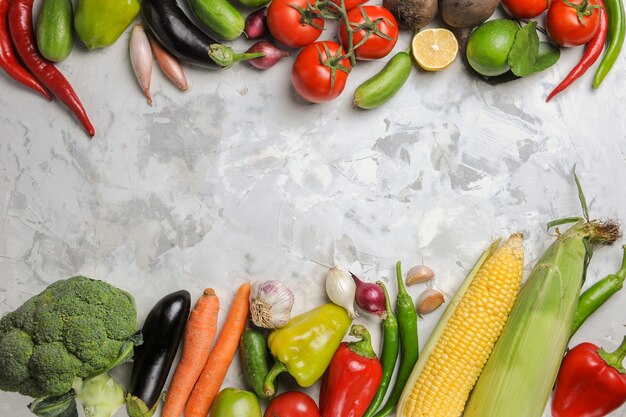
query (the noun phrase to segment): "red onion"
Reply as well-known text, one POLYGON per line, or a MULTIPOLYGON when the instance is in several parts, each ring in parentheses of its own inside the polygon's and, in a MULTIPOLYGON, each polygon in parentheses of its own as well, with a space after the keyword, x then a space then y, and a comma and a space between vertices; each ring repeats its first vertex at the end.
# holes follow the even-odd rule
POLYGON ((290 53, 279 48, 270 42, 268 41, 261 41, 256 43, 247 50, 247 53, 262 53, 266 56, 248 60, 249 63, 259 69, 266 69, 271 67, 277 63, 281 58, 289 56, 290 53))
POLYGON ((244 32, 247 38, 252 39, 256 39, 264 36, 267 34, 266 13, 267 8, 262 8, 252 13, 246 18, 244 32))
POLYGON ((356 303, 360 309, 368 313, 384 316, 386 312, 386 298, 383 289, 378 285, 361 281, 357 276, 351 273, 351 275, 356 285, 356 292, 355 299, 356 303))

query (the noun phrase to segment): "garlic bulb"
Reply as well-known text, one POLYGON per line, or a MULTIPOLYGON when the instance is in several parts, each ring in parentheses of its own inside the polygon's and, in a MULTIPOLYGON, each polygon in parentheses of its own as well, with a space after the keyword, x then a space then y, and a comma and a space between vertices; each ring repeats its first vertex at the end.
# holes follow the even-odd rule
POLYGON ((356 285, 355 283, 349 274, 335 267, 333 267, 328 271, 326 279, 326 291, 329 298, 332 302, 346 309, 351 319, 358 316, 354 308, 354 304, 356 291, 356 285))
POLYGON ((431 313, 444 303, 444 295, 439 291, 435 289, 426 289, 419 297, 417 303, 417 312, 421 315, 431 313))
POLYGON ((407 275, 406 284, 410 286, 411 285, 425 282, 431 280, 435 275, 431 268, 425 265, 418 265, 413 267, 408 271, 407 275))
POLYGON ((262 328, 273 329, 279 328, 284 326, 289 322, 292 307, 294 302, 294 296, 292 292, 286 285, 279 281, 273 280, 257 281, 252 285, 250 296, 250 307, 251 319, 255 325, 262 328))

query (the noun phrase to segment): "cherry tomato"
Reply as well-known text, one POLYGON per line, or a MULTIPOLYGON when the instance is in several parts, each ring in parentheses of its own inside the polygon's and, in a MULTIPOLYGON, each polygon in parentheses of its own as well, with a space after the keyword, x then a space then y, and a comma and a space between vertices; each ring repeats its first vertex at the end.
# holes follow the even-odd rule
MULTIPOLYGON (((348 13, 348 20, 352 23, 355 29, 352 35, 353 42, 353 46, 358 46, 355 50, 355 58, 364 60, 379 59, 387 55, 394 47, 398 39, 398 24, 392 13, 387 9, 381 6, 363 6, 363 7, 351 9, 348 13), (370 36, 358 47, 369 32, 370 36)), ((342 23, 339 29, 340 40, 345 49, 348 47, 346 25, 342 23)))
MULTIPOLYGON (((344 6, 347 11, 348 11, 356 7, 365 3, 370 0, 344 0, 344 6)), ((339 6, 341 5, 341 0, 330 0, 334 3, 339 6)))
POLYGON ((313 2, 313 0, 275 0, 270 3, 267 13, 267 24, 270 32, 274 38, 284 45, 295 48, 303 47, 312 43, 321 35, 324 27, 324 19, 316 15, 307 9, 308 4, 313 2))
POLYGON ((329 101, 340 95, 344 88, 351 66, 349 58, 340 59, 345 53, 344 49, 338 43, 330 41, 319 41, 305 47, 299 54, 295 60, 292 72, 292 84, 300 96, 314 103, 329 101))
POLYGON ((277 396, 271 401, 264 414, 264 417, 320 417, 319 411, 315 402, 311 397, 301 392, 293 391, 295 392, 286 392, 277 396))
POLYGON ((576 46, 584 44, 590 41, 596 34, 600 26, 600 5, 598 0, 554 0, 548 11, 546 27, 549 36, 558 44, 565 47, 576 46))
POLYGON ((501 0, 501 3, 507 13, 512 17, 516 19, 528 19, 536 17, 540 15, 549 8, 548 0, 501 0))

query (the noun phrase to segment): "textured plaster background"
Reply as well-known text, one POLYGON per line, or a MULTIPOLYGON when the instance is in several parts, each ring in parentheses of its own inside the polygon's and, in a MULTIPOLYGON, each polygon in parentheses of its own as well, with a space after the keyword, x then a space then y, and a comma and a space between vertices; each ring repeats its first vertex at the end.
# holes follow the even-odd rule
MULTIPOLYGON (((494 88, 470 77, 460 61, 444 72, 432 74, 415 70, 395 100, 378 110, 368 112, 351 109, 350 98, 354 88, 384 64, 364 63, 353 71, 344 95, 328 105, 311 105, 299 100, 291 90, 289 59, 262 74, 242 64, 225 72, 186 68, 192 87, 186 94, 174 89, 155 66, 153 81, 154 107, 148 107, 135 82, 127 55, 127 33, 114 47, 88 54, 79 47, 61 67, 81 97, 99 133, 89 142, 73 118, 60 106, 47 103, 0 75, 0 313, 8 312, 56 280, 78 274, 103 279, 135 294, 141 320, 161 296, 184 287, 196 298, 206 286, 214 287, 222 299, 222 320, 236 286, 247 279, 272 278, 288 281, 296 295, 296 315, 325 301, 323 286, 327 266, 336 263, 372 280, 392 277, 394 262, 399 258, 407 268, 423 260, 437 272, 436 286, 451 295, 490 240, 521 230, 525 235, 528 270, 554 237, 544 229, 547 220, 581 213, 570 170, 577 163, 593 216, 626 220, 626 122, 624 116, 626 58, 622 57, 600 90, 592 93, 588 76, 550 104, 544 104, 546 92, 562 78, 580 57, 581 50, 566 51, 560 64, 544 73, 494 88)), ((626 291, 613 299, 584 326, 573 342, 592 341, 612 350, 624 334, 626 291)), ((617 269, 621 259, 620 243, 597 251, 590 267, 588 284, 617 269)), ((16 394, 0 393, 0 416, 27 417, 27 399, 16 394)), ((420 343, 425 343, 440 314, 420 319, 420 343)), ((238 362, 233 363, 225 385, 242 386, 238 362)), ((373 330, 379 330, 375 319, 362 319, 373 330)), ((396 49, 403 49, 409 40, 405 36, 396 49)), ((425 286, 411 287, 416 297, 425 286)), ((613 415, 626 416, 624 409, 613 415)))

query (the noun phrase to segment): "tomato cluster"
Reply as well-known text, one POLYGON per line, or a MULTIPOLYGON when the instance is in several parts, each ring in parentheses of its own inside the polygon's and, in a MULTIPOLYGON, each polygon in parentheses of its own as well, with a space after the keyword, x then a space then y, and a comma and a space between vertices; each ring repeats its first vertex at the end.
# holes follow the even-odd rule
POLYGON ((379 59, 387 55, 394 47, 398 39, 399 26, 391 12, 381 6, 360 6, 368 0, 287 0, 272 0, 267 12, 267 23, 269 31, 276 40, 285 45, 294 48, 302 48, 295 61, 292 71, 292 83, 296 92, 306 100, 316 103, 332 100, 341 94, 346 84, 347 79, 356 59, 363 60, 379 59), (317 41, 324 29, 326 19, 340 20, 339 35, 341 44, 333 41, 317 41))
POLYGON ((508 14, 517 19, 527 19, 536 17, 547 11, 546 27, 548 34, 558 45, 567 47, 583 45, 590 41, 598 32, 600 25, 600 11, 601 5, 598 0, 554 0, 550 2, 546 0, 502 0, 502 6, 508 14))

